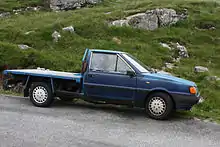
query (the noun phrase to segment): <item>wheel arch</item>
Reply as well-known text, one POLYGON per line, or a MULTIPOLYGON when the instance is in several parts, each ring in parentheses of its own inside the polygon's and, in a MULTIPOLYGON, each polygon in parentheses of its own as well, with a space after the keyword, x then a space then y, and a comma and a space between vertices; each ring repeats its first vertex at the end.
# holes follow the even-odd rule
POLYGON ((146 95, 144 103, 144 105, 151 94, 152 96, 152 94, 160 92, 165 93, 168 95, 169 95, 169 96, 171 99, 173 103, 173 107, 176 108, 176 104, 172 95, 165 89, 156 89, 152 90, 146 95))
POLYGON ((52 90, 53 94, 54 92, 54 87, 53 78, 49 77, 43 77, 31 76, 29 75, 27 79, 26 83, 24 87, 24 97, 26 97, 30 96, 29 94, 29 90, 31 87, 32 83, 39 82, 43 82, 48 84, 48 86, 50 86, 52 90))

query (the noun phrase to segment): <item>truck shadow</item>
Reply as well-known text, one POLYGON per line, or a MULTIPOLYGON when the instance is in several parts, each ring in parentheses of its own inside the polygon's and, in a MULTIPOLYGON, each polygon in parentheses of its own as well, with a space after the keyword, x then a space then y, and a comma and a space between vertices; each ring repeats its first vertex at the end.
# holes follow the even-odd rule
MULTIPOLYGON (((100 111, 101 112, 110 113, 120 117, 122 117, 130 119, 142 118, 146 118, 150 119, 146 114, 144 109, 138 108, 134 108, 122 105, 101 104, 95 104, 86 102, 81 100, 74 103, 75 102, 66 102, 58 100, 57 100, 53 103, 52 107, 55 108, 61 108, 80 109, 89 109, 94 111, 90 113, 96 113, 100 111)), ((164 121, 175 121, 186 120, 190 119, 189 113, 184 111, 182 112, 173 112, 172 117, 171 115, 170 119, 164 121)))

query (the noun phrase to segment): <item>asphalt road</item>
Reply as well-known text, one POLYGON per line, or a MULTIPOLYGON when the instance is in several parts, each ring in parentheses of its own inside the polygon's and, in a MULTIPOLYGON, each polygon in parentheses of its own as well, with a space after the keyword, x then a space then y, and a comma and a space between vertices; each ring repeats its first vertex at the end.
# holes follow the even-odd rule
POLYGON ((28 98, 16 97, 11 97, 0 95, 0 147, 41 147, 45 146, 52 147, 64 147, 68 146, 75 147, 137 147, 141 146, 146 147, 204 147, 211 146, 216 147, 220 147, 220 125, 202 122, 198 120, 193 120, 174 118, 168 121, 158 121, 147 118, 141 110, 96 105, 88 104, 68 104, 57 101, 49 108, 43 108, 33 107, 28 98))

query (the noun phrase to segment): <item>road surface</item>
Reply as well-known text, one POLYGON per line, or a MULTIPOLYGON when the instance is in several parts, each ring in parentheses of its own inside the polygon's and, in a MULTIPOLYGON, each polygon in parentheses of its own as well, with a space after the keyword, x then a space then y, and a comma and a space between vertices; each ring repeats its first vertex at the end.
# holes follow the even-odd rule
POLYGON ((209 147, 220 147, 220 125, 202 122, 198 120, 193 120, 174 118, 168 121, 158 121, 147 118, 141 110, 104 106, 88 104, 68 104, 57 101, 49 108, 40 108, 32 106, 28 98, 6 96, 0 95, 0 147, 41 147, 45 146, 50 147, 64 147, 68 146, 75 147, 155 147, 209 147))

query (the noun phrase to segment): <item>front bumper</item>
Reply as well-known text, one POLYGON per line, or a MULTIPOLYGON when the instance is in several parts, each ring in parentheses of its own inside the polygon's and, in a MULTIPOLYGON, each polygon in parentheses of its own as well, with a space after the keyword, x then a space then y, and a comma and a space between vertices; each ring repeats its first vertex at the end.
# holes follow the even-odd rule
POLYGON ((199 95, 195 96, 197 95, 187 95, 177 94, 173 94, 172 96, 174 100, 175 104, 177 110, 189 110, 191 109, 193 105, 197 104, 202 103, 204 102, 204 98, 199 95))

